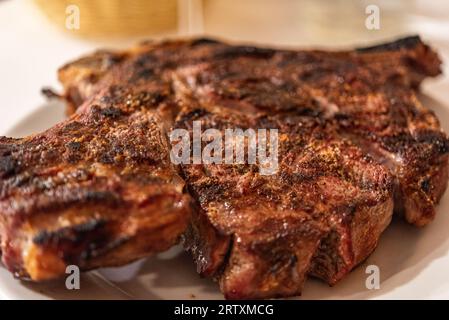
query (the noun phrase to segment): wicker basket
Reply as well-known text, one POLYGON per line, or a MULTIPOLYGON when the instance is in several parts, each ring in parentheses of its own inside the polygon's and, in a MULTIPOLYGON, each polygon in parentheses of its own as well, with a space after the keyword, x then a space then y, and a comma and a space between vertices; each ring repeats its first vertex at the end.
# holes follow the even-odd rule
POLYGON ((72 33, 83 36, 92 37, 114 37, 135 36, 162 33, 169 33, 177 31, 178 15, 177 0, 34 0, 50 20, 54 22, 62 28, 72 33), (79 10, 79 29, 75 28, 68 28, 66 23, 69 15, 66 10, 69 5, 75 5, 79 10))

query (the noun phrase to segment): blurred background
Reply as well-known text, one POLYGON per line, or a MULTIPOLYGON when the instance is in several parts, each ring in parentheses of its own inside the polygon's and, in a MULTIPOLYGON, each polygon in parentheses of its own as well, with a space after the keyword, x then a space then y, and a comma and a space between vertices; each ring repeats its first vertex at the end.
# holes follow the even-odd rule
MULTIPOLYGON (((93 50, 106 47, 122 48, 144 39, 183 36, 208 35, 230 40, 281 46, 337 48, 359 46, 411 34, 417 34, 437 48, 445 61, 449 61, 449 1, 444 0, 211 0, 0 0, 0 37, 2 49, 0 55, 0 91, 2 102, 0 110, 0 135, 18 120, 45 101, 40 94, 40 87, 51 86, 57 88, 56 73, 57 68, 68 61, 93 50), (377 15, 372 11, 373 6, 378 9, 377 15)), ((448 91, 448 83, 445 78, 437 84, 443 90, 448 91)), ((449 70, 446 63, 445 72, 449 70)))

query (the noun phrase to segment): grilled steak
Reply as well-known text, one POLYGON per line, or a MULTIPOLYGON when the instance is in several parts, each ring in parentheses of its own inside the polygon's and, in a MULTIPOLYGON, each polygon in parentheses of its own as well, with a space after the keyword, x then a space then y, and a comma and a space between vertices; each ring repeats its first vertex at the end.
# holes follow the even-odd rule
POLYGON ((184 184, 177 171, 170 161, 164 125, 166 110, 172 102, 163 95, 170 90, 164 81, 149 81, 133 87, 123 87, 119 84, 127 78, 126 72, 111 76, 104 88, 74 115, 67 120, 42 133, 21 139, 0 138, 0 233, 2 260, 6 267, 18 277, 39 281, 58 277, 65 274, 66 266, 74 264, 85 270, 106 266, 118 266, 166 249, 174 245, 186 227, 190 217, 190 197, 183 192, 184 184))
POLYGON ((309 271, 331 283, 337 281, 371 253, 375 247, 380 234, 390 222, 393 207, 392 178, 387 168, 377 163, 348 140, 340 136, 332 125, 310 117, 293 114, 278 116, 252 116, 243 108, 239 111, 223 109, 217 111, 207 105, 201 105, 192 110, 181 110, 176 127, 190 128, 192 121, 201 121, 204 129, 213 128, 223 131, 230 127, 246 129, 253 128, 279 128, 279 168, 276 175, 261 175, 257 166, 216 164, 183 165, 183 172, 192 194, 198 201, 199 210, 185 237, 185 245, 194 255, 200 274, 218 277, 221 288, 227 298, 264 298, 296 295, 301 292, 302 285, 309 271))
POLYGON ((2 165, 0 226, 3 260, 16 274, 37 280, 57 276, 67 263, 79 264, 85 269, 124 262, 167 248, 184 231, 184 245, 194 256, 199 274, 216 278, 227 298, 265 298, 298 295, 308 274, 334 284, 373 251, 382 232, 389 225, 393 209, 411 223, 420 226, 427 224, 435 216, 435 207, 445 190, 447 181, 449 144, 433 112, 420 104, 414 91, 425 77, 439 75, 440 62, 436 54, 415 36, 380 46, 340 52, 278 50, 245 46, 234 46, 208 39, 144 43, 125 52, 100 52, 69 64, 60 69, 59 77, 64 86, 71 116, 67 121, 39 135, 17 140, 2 138, 2 165), (222 133, 228 128, 279 129, 279 169, 274 175, 261 175, 261 164, 183 164, 176 168, 168 160, 169 148, 165 135, 170 128, 182 128, 192 133, 192 121, 200 121, 204 129, 213 128, 222 133), (48 271, 43 256, 53 258, 61 268, 48 271), (127 229, 131 220, 134 226, 134 233, 127 229), (183 194, 184 180, 189 194, 183 194), (77 171, 87 172, 80 179, 77 171), (162 205, 165 212, 156 209, 162 205))
MULTIPOLYGON (((344 52, 310 51, 291 51, 241 46, 231 46, 208 39, 200 39, 185 43, 170 44, 178 46, 178 55, 164 56, 158 68, 163 64, 174 69, 174 79, 194 68, 196 73, 190 75, 190 81, 194 81, 199 95, 213 103, 232 105, 238 102, 253 105, 253 112, 260 110, 274 113, 291 109, 312 115, 323 114, 338 122, 342 132, 348 135, 357 144, 386 165, 393 171, 397 181, 395 191, 396 202, 395 211, 404 215, 410 223, 422 226, 432 220, 435 214, 435 206, 446 188, 447 174, 447 141, 433 112, 420 104, 413 91, 426 76, 437 76, 440 72, 440 61, 437 55, 417 37, 409 37, 387 44, 344 52)), ((72 91, 78 97, 94 90, 90 80, 92 75, 105 74, 104 65, 110 65, 111 53, 104 54, 100 64, 96 54, 91 59, 83 58, 62 68, 59 73, 66 90, 67 99, 73 102, 72 91), (90 72, 86 72, 86 65, 90 65, 90 72)), ((146 52, 168 45, 146 43, 125 53, 115 54, 125 60, 138 55, 137 62, 145 61, 146 52)), ((158 71, 146 66, 136 64, 136 73, 142 79, 158 71)))

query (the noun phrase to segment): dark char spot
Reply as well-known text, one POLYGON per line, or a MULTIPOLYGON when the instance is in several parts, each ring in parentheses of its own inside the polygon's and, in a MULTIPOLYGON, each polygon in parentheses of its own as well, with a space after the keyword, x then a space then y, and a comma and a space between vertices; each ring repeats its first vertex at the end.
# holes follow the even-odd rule
POLYGON ((121 116, 122 114, 121 110, 117 108, 113 107, 107 107, 100 110, 100 114, 105 117, 115 119, 121 116))
POLYGON ((6 156, 4 156, 0 157, 0 176, 1 178, 5 178, 14 174, 18 172, 19 168, 18 162, 10 155, 6 156))
POLYGON ((85 234, 93 231, 105 225, 106 221, 102 220, 92 220, 85 223, 69 227, 65 227, 54 231, 49 231, 45 230, 40 232, 33 238, 33 242, 38 245, 56 244, 62 240, 67 240, 73 242, 77 242, 83 240, 85 234))
POLYGON ((411 49, 415 47, 419 44, 422 43, 420 37, 418 36, 409 36, 411 37, 407 37, 399 39, 393 42, 378 45, 356 49, 356 51, 361 52, 368 52, 389 51, 394 51, 402 49, 411 49))
POLYGON ((220 44, 221 42, 217 40, 209 38, 199 38, 194 40, 190 43, 191 47, 193 47, 203 45, 220 44))
POLYGON ((66 143, 67 148, 71 150, 72 151, 79 151, 81 147, 81 143, 79 142, 73 141, 66 143))
POLYGON ((215 53, 214 58, 220 59, 229 59, 241 57, 246 57, 266 59, 270 58, 275 54, 275 50, 271 49, 261 48, 249 46, 235 46, 231 47, 227 47, 219 50, 215 53))
POLYGON ((428 179, 424 179, 421 183, 421 189, 426 193, 428 193, 430 190, 431 185, 430 184, 430 180, 428 179))

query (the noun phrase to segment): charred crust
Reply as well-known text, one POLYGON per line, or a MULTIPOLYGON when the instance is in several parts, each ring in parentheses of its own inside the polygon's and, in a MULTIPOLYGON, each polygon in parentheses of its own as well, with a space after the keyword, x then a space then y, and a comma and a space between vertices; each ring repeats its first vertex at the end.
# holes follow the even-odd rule
POLYGON ((193 47, 207 45, 221 44, 221 42, 215 39, 209 38, 199 38, 195 39, 190 42, 190 46, 193 47))
POLYGON ((67 148, 71 151, 76 152, 80 151, 81 147, 81 143, 77 141, 71 141, 66 144, 67 148))
MULTIPOLYGON (((141 213, 167 206, 171 209, 191 195, 200 208, 196 212, 208 222, 207 226, 192 225, 184 236, 193 238, 186 247, 194 254, 199 270, 205 274, 220 277, 223 284, 229 275, 237 277, 237 285, 224 294, 238 298, 241 282, 250 290, 260 283, 268 283, 273 290, 262 293, 269 297, 299 294, 303 280, 310 269, 310 261, 303 257, 315 255, 311 272, 332 284, 356 265, 355 253, 358 248, 366 256, 374 246, 362 247, 370 239, 374 245, 391 217, 394 187, 418 204, 427 201, 419 213, 429 220, 448 176, 438 176, 438 169, 447 167, 448 139, 439 129, 435 116, 414 105, 416 100, 411 90, 426 76, 436 72, 439 62, 432 51, 415 36, 388 44, 359 49, 359 53, 382 52, 380 56, 348 52, 293 52, 245 46, 229 46, 210 39, 166 42, 129 51, 129 59, 106 74, 101 73, 117 62, 102 54, 91 60, 77 61, 88 69, 83 84, 96 85, 91 93, 83 92, 83 85, 71 82, 65 92, 75 105, 89 98, 71 119, 41 134, 21 140, 0 138, 1 222, 8 220, 7 230, 21 230, 27 236, 27 222, 46 225, 32 237, 33 244, 70 262, 79 263, 85 269, 102 265, 103 259, 94 266, 84 262, 135 238, 127 235, 127 218, 140 218, 141 213), (280 128, 280 174, 267 177, 260 176, 257 165, 224 165, 218 168, 206 166, 184 166, 180 168, 185 184, 166 160, 168 152, 163 130, 173 122, 188 129, 192 120, 202 120, 205 128, 280 128), (74 211, 78 217, 92 219, 84 223, 59 226, 59 217, 70 218, 74 211), (255 268, 242 276, 238 259, 257 263, 255 268), (402 164, 387 168, 385 154, 399 156, 402 164), (396 51, 390 63, 387 51, 396 51), (260 277, 250 283, 243 283, 252 276, 260 277), (363 148, 362 143, 371 145, 370 152, 363 148), (304 241, 310 245, 302 252, 303 247, 304 241), (414 129, 428 126, 428 131, 414 129), (357 137, 358 141, 352 142, 350 135, 357 137)), ((161 233, 161 242, 172 244, 179 235, 160 232, 160 226, 147 234, 151 243, 161 233)), ((19 238, 17 248, 8 251, 8 256, 20 256, 24 247, 19 238)), ((177 229, 182 231, 189 217, 176 216, 177 229)), ((21 269, 19 258, 7 266, 14 271, 21 269)), ((121 256, 117 263, 125 263, 129 257, 121 256)), ((152 211, 149 218, 158 218, 157 212, 152 211)), ((144 248, 138 254, 154 253, 144 248)), ((188 212, 187 206, 177 211, 188 212)), ((261 295, 255 290, 250 294, 261 295)))
POLYGON ((49 245, 57 245, 63 241, 69 241, 75 243, 83 241, 86 233, 92 232, 106 225, 106 220, 91 220, 85 223, 72 226, 61 228, 55 231, 49 231, 45 230, 41 231, 35 236, 33 238, 33 242, 38 245, 44 246, 49 245))
POLYGON ((147 67, 149 68, 143 68, 137 72, 136 73, 130 80, 131 82, 141 80, 148 80, 154 78, 156 75, 155 69, 147 67))
POLYGON ((209 114, 208 111, 203 108, 196 108, 186 113, 182 114, 182 116, 178 121, 179 124, 182 124, 187 122, 196 120, 200 118, 209 114))
POLYGON ((356 51, 363 53, 368 52, 391 51, 395 51, 403 49, 408 49, 408 50, 416 48, 418 45, 422 45, 422 41, 418 35, 414 35, 416 36, 411 36, 399 39, 395 41, 387 43, 367 47, 357 48, 356 51))
POLYGON ((241 57, 255 58, 262 59, 268 59, 272 57, 276 52, 275 50, 250 46, 233 46, 231 47, 227 47, 216 50, 214 54, 213 58, 218 59, 233 59, 241 57))
POLYGON ((104 208, 115 209, 119 207, 126 207, 126 205, 118 194, 112 191, 102 191, 83 189, 82 187, 74 188, 62 188, 57 186, 54 181, 39 180, 32 186, 45 192, 32 203, 26 203, 22 206, 18 206, 16 210, 17 214, 27 215, 32 214, 36 215, 42 213, 52 213, 59 210, 63 210, 69 207, 80 208, 84 205, 91 204, 104 208))
POLYGON ((428 193, 431 189, 431 183, 429 178, 425 178, 427 179, 423 179, 420 184, 421 190, 425 192, 426 193, 428 193))
POLYGON ((114 107, 108 106, 109 107, 101 108, 99 112, 102 116, 103 116, 107 118, 115 119, 119 118, 122 114, 122 111, 119 109, 114 107))
POLYGON ((159 92, 141 91, 134 95, 132 95, 128 96, 127 104, 128 104, 136 106, 141 106, 154 107, 158 105, 164 101, 165 100, 167 96, 163 92, 159 92))
POLYGON ((12 155, 9 155, 5 156, 1 156, 0 159, 0 178, 4 179, 9 177, 19 172, 20 168, 19 162, 12 155))
POLYGON ((420 143, 431 145, 432 147, 436 149, 436 151, 439 155, 443 155, 449 152, 449 140, 444 133, 435 131, 420 131, 416 136, 416 141, 420 143))
POLYGON ((400 133, 398 134, 381 137, 383 146, 390 152, 401 153, 405 152, 407 150, 408 146, 413 145, 414 139, 409 133, 400 133))
POLYGON ((37 234, 33 239, 34 244, 43 248, 56 251, 63 259, 66 264, 76 264, 83 268, 90 259, 96 258, 105 254, 111 250, 120 246, 131 239, 127 236, 115 236, 109 229, 110 226, 107 220, 97 219, 73 226, 61 228, 55 231, 50 232, 44 230, 37 234))

